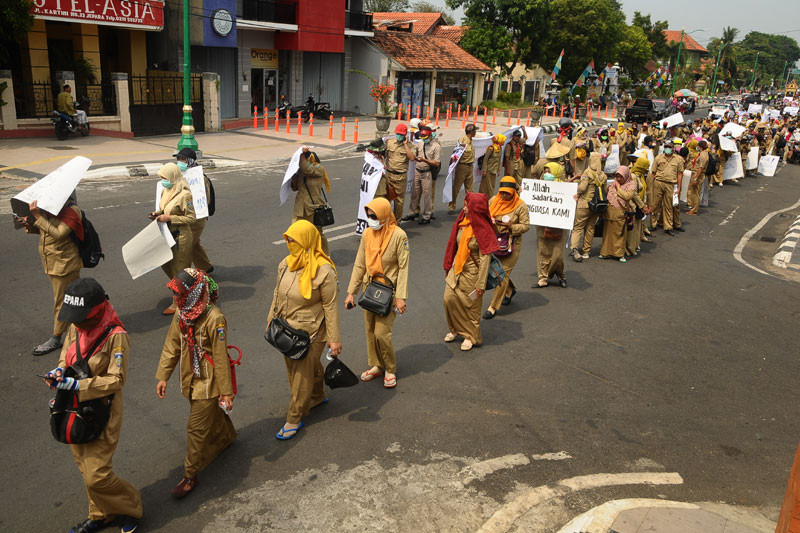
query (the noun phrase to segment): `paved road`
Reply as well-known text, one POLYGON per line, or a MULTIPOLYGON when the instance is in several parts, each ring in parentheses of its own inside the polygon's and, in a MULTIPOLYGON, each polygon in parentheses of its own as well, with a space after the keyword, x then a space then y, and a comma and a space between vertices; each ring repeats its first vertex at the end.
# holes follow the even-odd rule
MULTIPOLYGON (((104 284, 132 337, 132 356, 125 392, 125 421, 115 469, 143 491, 146 531, 475 531, 489 520, 492 531, 555 531, 578 514, 611 499, 636 497, 721 502, 756 508, 774 517, 782 498, 800 427, 793 411, 798 286, 793 282, 758 273, 732 255, 742 236, 769 212, 793 205, 800 195, 798 167, 787 166, 777 177, 750 179, 714 192, 711 205, 700 217, 685 217, 686 233, 673 238, 662 234, 626 265, 593 259, 567 265, 568 289, 530 290, 535 281, 535 238, 529 235, 513 278, 521 289, 512 304, 483 326, 485 345, 466 354, 440 341, 444 335, 442 255, 452 220, 438 203, 438 218, 431 226, 406 225, 412 248, 409 313, 395 323, 399 386, 388 392, 375 382, 330 392, 330 403, 314 411, 296 439, 282 443, 273 438, 285 415, 288 393, 283 362, 263 339, 266 311, 285 246, 276 244, 291 217, 291 205, 278 206, 277 191, 284 167, 276 165, 214 173, 218 209, 203 235, 221 286, 221 305, 229 319, 230 341, 245 350, 234 419, 239 441, 202 474, 199 490, 182 503, 169 500, 168 491, 180 478, 188 407, 173 381, 165 401, 156 399, 154 373, 169 320, 158 313, 170 302, 164 276, 158 271, 132 282, 121 260, 120 247, 144 225, 153 196, 153 182, 96 183, 80 189, 80 201, 100 233, 108 259, 91 273, 104 284), (551 492, 533 489, 561 480, 588 475, 551 492)), ((7 230, 0 237, 5 256, 0 268, 4 282, 2 384, 2 452, 5 479, 0 498, 0 529, 7 531, 60 531, 85 517, 85 494, 69 451, 50 437, 47 418, 49 392, 33 374, 55 367, 56 355, 32 358, 30 348, 49 334, 50 287, 40 268, 35 237, 7 230)), ((361 158, 351 157, 327 162, 337 226, 354 221, 361 158)), ((361 314, 342 310, 343 360, 359 373, 366 365, 361 314)), ((358 243, 352 236, 331 242, 342 285, 347 283, 358 243)), ((744 244, 742 260, 766 269, 778 244, 755 239, 744 244)), ((794 216, 773 229, 779 241, 794 216)))

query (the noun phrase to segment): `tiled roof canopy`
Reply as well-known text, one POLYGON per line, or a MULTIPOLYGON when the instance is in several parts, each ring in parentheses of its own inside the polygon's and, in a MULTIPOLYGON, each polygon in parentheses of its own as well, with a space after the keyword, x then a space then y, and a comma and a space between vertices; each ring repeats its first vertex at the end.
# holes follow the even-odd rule
POLYGON ((407 70, 434 70, 467 71, 491 71, 490 67, 461 48, 447 38, 394 31, 375 31, 372 42, 407 70))

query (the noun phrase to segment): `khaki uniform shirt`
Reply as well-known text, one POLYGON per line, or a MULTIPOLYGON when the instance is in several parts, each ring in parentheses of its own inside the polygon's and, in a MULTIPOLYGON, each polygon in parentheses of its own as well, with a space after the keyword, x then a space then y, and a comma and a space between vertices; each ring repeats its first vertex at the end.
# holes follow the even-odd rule
POLYGON ((524 148, 524 143, 511 140, 505 145, 504 161, 509 162, 513 164, 514 162, 521 161, 524 148))
POLYGON ((474 150, 473 141, 469 136, 464 135, 458 141, 460 145, 465 146, 465 149, 459 161, 460 164, 473 164, 475 161, 475 154, 474 150))
MULTIPOLYGON (((409 161, 405 146, 396 140, 396 138, 391 138, 386 143, 386 170, 394 174, 400 174, 405 175, 408 173, 409 161)), ((417 147, 409 141, 407 144, 412 154, 417 155, 417 147)))
POLYGON ((324 167, 319 163, 309 163, 305 157, 300 157, 299 167, 302 175, 299 180, 298 184, 298 188, 293 209, 293 218, 313 221, 313 217, 315 208, 324 204, 325 200, 323 195, 324 179, 324 167))
POLYGON ((482 170, 488 174, 496 175, 500 172, 501 164, 501 151, 496 150, 491 145, 487 150, 484 156, 483 166, 482 170))
POLYGON ((566 158, 570 161, 574 161, 576 158, 576 149, 574 141, 570 139, 565 135, 558 144, 563 146, 569 148, 569 153, 566 158))
MULTIPOLYGON (((409 249, 407 234, 399 227, 395 228, 388 245, 381 258, 384 274, 391 282, 395 288, 395 298, 407 299, 408 293, 409 249)), ((348 287, 348 294, 358 295, 362 288, 367 285, 370 281, 366 266, 365 247, 365 240, 363 234, 362 236, 348 287)), ((366 229, 365 233, 372 230, 366 229)))
POLYGON ((211 304, 204 314, 197 319, 194 329, 196 345, 212 359, 213 364, 204 356, 200 362, 200 377, 195 376, 192 367, 192 358, 186 337, 180 330, 178 312, 174 314, 163 348, 156 376, 158 380, 167 382, 178 365, 182 394, 187 398, 193 400, 211 399, 223 395, 233 394, 229 362, 227 354, 227 325, 225 317, 220 309, 211 304))
MULTIPOLYGON (((170 220, 168 224, 170 231, 180 230, 179 226, 190 226, 196 222, 195 212, 193 207, 191 191, 187 188, 179 193, 179 196, 170 200, 167 204, 161 207, 162 213, 170 215, 170 220)), ((170 192, 167 188, 162 191, 162 198, 170 192)))
MULTIPOLYGON (((468 242, 468 246, 470 250, 470 256, 467 258, 461 273, 456 276, 454 266, 447 272, 446 279, 446 284, 453 289, 457 287, 459 280, 463 277, 465 282, 465 286, 485 290, 492 254, 481 254, 479 245, 476 238, 472 237, 468 242)), ((460 229, 457 236, 460 242, 461 233, 460 229)))
POLYGON ((709 159, 709 155, 707 150, 703 150, 693 161, 692 166, 692 173, 691 180, 699 180, 705 172, 709 159))
POLYGON ((588 169, 589 165, 589 153, 583 160, 576 158, 575 163, 575 177, 580 176, 588 169))
MULTIPOLYGON (((77 245, 71 237, 72 229, 58 218, 43 213, 34 223, 40 235, 39 244, 39 251, 45 273, 54 276, 64 276, 80 270, 82 266, 82 262, 77 245)), ((71 207, 80 217, 80 210, 76 205, 71 207)))
MULTIPOLYGON (((504 216, 508 215, 510 219, 509 221, 512 225, 510 229, 504 226, 496 226, 496 230, 498 234, 510 233, 514 239, 514 243, 518 244, 521 240, 522 235, 530 230, 530 218, 528 206, 524 202, 509 213, 502 213, 496 218, 501 220, 504 216)), ((497 201, 496 196, 489 200, 490 207, 494 201, 497 201)))
POLYGON ((278 279, 267 319, 268 325, 274 316, 278 316, 286 320, 291 327, 306 331, 311 337, 313 342, 327 341, 333 343, 340 342, 340 325, 337 302, 338 298, 338 278, 335 269, 327 264, 320 265, 312 282, 312 290, 310 299, 306 300, 300 292, 298 280, 303 268, 293 272, 288 270, 285 259, 278 266, 278 279))
MULTIPOLYGON (((441 164, 441 145, 433 139, 427 145, 423 143, 422 150, 417 149, 417 155, 429 160, 437 161, 441 164), (422 154, 420 154, 421 150, 422 154)), ((431 170, 431 166, 424 162, 417 159, 416 170, 421 171, 426 171, 431 170)))
POLYGON ((677 183, 678 176, 682 175, 684 168, 684 159, 678 155, 674 153, 671 155, 661 154, 655 157, 652 168, 654 176, 654 180, 669 183, 677 183))

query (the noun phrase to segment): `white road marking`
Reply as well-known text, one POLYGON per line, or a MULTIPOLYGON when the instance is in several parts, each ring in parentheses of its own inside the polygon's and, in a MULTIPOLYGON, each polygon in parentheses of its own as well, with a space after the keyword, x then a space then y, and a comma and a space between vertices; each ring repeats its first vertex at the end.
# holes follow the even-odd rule
POLYGON ((328 238, 328 242, 330 242, 342 239, 353 237, 360 237, 353 232, 353 233, 347 233, 333 237, 328 238))
POLYGON ((558 533, 593 532, 607 532, 614 523, 619 514, 624 511, 632 509, 653 507, 666 508, 701 509, 698 505, 688 503, 655 499, 634 498, 609 501, 586 512, 574 518, 559 530, 558 533))
POLYGON ((742 256, 742 252, 749 240, 775 216, 781 213, 793 210, 800 207, 800 200, 794 204, 784 209, 774 211, 768 214, 756 225, 743 235, 733 252, 735 259, 747 267, 761 274, 769 276, 778 279, 782 279, 777 276, 767 272, 745 261, 742 256))
POLYGON ((795 250, 800 239, 800 216, 798 216, 787 231, 772 261, 773 265, 780 268, 786 269, 791 261, 795 250))
POLYGON ((492 517, 479 529, 477 533, 503 533, 509 531, 517 519, 533 507, 557 496, 565 495, 571 492, 602 487, 634 484, 667 485, 683 484, 681 476, 676 473, 661 473, 643 472, 641 473, 597 474, 575 477, 559 481, 554 484, 545 485, 533 488, 523 493, 494 513, 492 517))
MULTIPOLYGON (((346 229, 351 228, 356 226, 355 222, 347 224, 324 229, 326 234, 337 231, 342 229, 346 229)), ((328 242, 336 240, 354 235, 355 234, 347 233, 347 234, 339 236, 328 238, 328 242)), ((284 244, 286 240, 283 239, 272 242, 272 244, 277 245, 284 244)))
POLYGON ((737 206, 723 221, 719 223, 719 226, 724 226, 724 225, 728 224, 733 217, 740 206, 737 206))
POLYGON ((563 460, 572 459, 572 457, 568 452, 564 451, 560 451, 555 453, 535 454, 531 455, 531 459, 537 461, 545 460, 558 461, 563 460))
POLYGON ((464 485, 466 485, 475 480, 481 480, 488 475, 496 471, 511 468, 515 466, 530 464, 530 461, 525 454, 519 453, 518 454, 508 455, 487 460, 471 465, 463 469, 459 474, 464 485))

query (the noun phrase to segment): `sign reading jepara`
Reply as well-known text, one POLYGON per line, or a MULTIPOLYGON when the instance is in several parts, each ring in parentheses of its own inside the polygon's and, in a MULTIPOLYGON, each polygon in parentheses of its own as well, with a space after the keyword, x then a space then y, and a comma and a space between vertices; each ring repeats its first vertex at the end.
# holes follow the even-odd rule
POLYGON ((164 0, 33 0, 32 14, 37 18, 49 20, 62 20, 71 22, 88 23, 121 27, 129 27, 137 29, 162 30, 164 25, 164 0))
POLYGON ((528 179, 523 179, 520 197, 528 206, 530 214, 530 221, 532 225, 572 230, 576 208, 576 201, 573 196, 577 194, 577 183, 560 182, 528 179))

